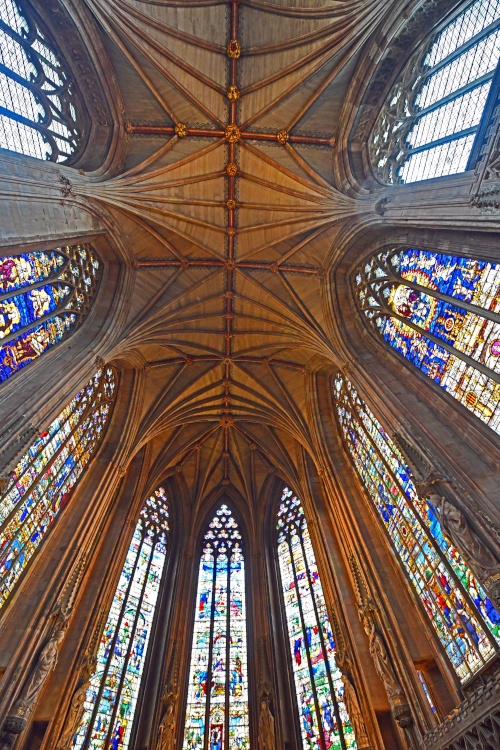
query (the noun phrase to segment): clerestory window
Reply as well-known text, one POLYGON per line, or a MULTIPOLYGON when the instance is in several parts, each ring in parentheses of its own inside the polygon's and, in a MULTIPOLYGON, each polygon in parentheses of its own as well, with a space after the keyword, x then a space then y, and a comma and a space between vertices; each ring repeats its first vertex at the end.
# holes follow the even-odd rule
POLYGON ((500 0, 476 0, 440 31, 411 57, 389 95, 379 114, 369 139, 369 152, 372 169, 379 180, 385 184, 408 183, 466 171, 500 56, 500 0))
POLYGON ((81 108, 75 86, 66 64, 54 41, 40 18, 26 1, 20 0, 0 0, 0 147, 31 156, 56 162, 63 162, 74 156, 81 144, 81 131, 78 121, 81 108))

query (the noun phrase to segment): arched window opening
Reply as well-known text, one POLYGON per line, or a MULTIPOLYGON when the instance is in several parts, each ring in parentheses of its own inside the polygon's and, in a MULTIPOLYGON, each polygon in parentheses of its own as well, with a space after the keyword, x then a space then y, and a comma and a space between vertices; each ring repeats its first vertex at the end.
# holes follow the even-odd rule
POLYGON ((303 746, 304 750, 332 750, 336 748, 357 748, 356 741, 343 699, 342 675, 335 662, 335 644, 322 587, 303 509, 300 501, 289 488, 284 488, 277 520, 277 546, 284 604, 290 647, 303 746))
POLYGON ((466 170, 500 55, 500 0, 476 0, 465 10, 411 57, 398 81, 391 91, 378 117, 369 139, 369 151, 372 167, 377 177, 386 184, 409 183, 440 176, 454 174, 466 170))
POLYGON ((500 432, 500 312, 500 265, 478 260, 410 248, 402 250, 394 249, 379 254, 363 267, 356 277, 356 289, 359 305, 376 331, 393 348, 498 433, 500 432))
POLYGON ((73 332, 86 316, 96 293, 102 270, 102 266, 93 250, 87 245, 75 245, 48 251, 37 251, 0 258, 0 383, 5 380, 73 332))
POLYGON ((184 737, 184 750, 227 750, 234 748, 249 750, 249 738, 247 648, 244 559, 239 528, 228 507, 221 504, 210 524, 206 534, 199 569, 197 600, 192 647, 184 737))
POLYGON ((500 637, 500 615, 456 548, 444 537, 438 511, 428 499, 419 497, 410 471, 397 447, 357 393, 350 382, 338 375, 333 386, 337 414, 344 441, 360 480, 389 538, 392 547, 413 589, 420 600, 445 651, 461 681, 465 682, 476 673, 499 651, 500 637))
POLYGON ((146 501, 141 511, 129 548, 101 639, 97 656, 97 667, 90 680, 86 696, 82 721, 73 741, 73 747, 82 750, 113 747, 124 750, 128 747, 157 602, 166 560, 169 529, 168 501, 163 487, 159 487, 146 501))
POLYGON ((0 0, 0 147, 30 156, 62 163, 75 154, 81 143, 81 134, 77 119, 81 109, 73 82, 57 48, 40 19, 27 2, 15 0, 0 0))
POLYGON ((5 603, 19 578, 39 547, 57 515, 69 501, 72 489, 95 453, 103 437, 110 417, 116 389, 116 377, 112 368, 108 367, 97 372, 86 385, 41 435, 34 442, 15 468, 5 493, 0 495, 0 608, 5 603))

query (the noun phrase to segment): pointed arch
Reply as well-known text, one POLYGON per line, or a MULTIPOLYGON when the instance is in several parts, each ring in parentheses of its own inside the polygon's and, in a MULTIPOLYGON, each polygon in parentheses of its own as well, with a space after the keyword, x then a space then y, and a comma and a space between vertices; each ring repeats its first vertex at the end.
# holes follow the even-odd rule
POLYGON ((71 491, 96 452, 104 437, 111 415, 117 389, 117 375, 113 367, 105 367, 97 372, 42 434, 38 436, 16 466, 4 492, 0 493, 0 568, 2 575, 0 586, 0 607, 4 605, 28 565, 39 548, 57 516, 71 498, 71 491))
POLYGON ((70 335, 81 324, 89 310, 97 291, 102 271, 102 264, 90 245, 76 245, 36 251, 0 258, 0 383, 4 381, 70 335))
POLYGON ((301 731, 303 750, 326 750, 331 747, 345 748, 357 748, 356 741, 343 698, 344 690, 342 674, 335 661, 336 646, 305 515, 301 502, 290 488, 284 486, 279 507, 275 517, 276 529, 276 549, 281 582, 282 598, 287 628, 301 731))
POLYGON ((242 538, 238 523, 228 505, 220 503, 204 534, 199 566, 195 619, 190 664, 187 702, 184 731, 184 750, 228 750, 234 746, 242 750, 249 749, 248 679, 245 565, 242 538))
POLYGON ((170 514, 166 492, 163 486, 159 486, 146 500, 140 512, 99 645, 96 667, 88 685, 82 720, 73 741, 73 747, 83 750, 115 746, 125 750, 129 745, 143 674, 158 599, 163 582, 169 548, 170 514))
POLYGON ((357 304, 374 331, 391 347, 493 429, 500 434, 500 312, 500 264, 446 253, 406 247, 392 247, 376 254, 359 268, 355 276, 354 283, 357 304))
POLYGON ((339 374, 334 381, 334 399, 339 426, 344 443, 366 495, 375 511, 410 585, 420 602, 458 678, 464 683, 485 666, 500 651, 500 615, 458 551, 445 537, 440 522, 439 511, 428 498, 419 497, 409 468, 392 440, 348 380, 339 374))

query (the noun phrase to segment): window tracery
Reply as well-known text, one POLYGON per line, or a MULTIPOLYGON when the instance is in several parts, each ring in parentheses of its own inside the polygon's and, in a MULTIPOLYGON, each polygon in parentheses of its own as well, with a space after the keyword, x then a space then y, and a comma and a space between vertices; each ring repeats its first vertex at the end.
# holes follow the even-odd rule
POLYGON ((277 520, 277 546, 283 596, 290 647, 303 746, 304 750, 328 750, 336 748, 357 748, 356 741, 343 698, 344 686, 341 672, 335 662, 335 643, 306 520, 300 501, 289 488, 284 488, 277 520))
POLYGON ((132 727, 151 630, 166 560, 169 529, 169 514, 166 493, 164 487, 159 487, 146 501, 140 513, 99 645, 96 670, 92 676, 87 690, 82 721, 71 746, 80 750, 104 748, 110 747, 125 750, 129 745, 132 727))
POLYGON ((196 611, 192 647, 184 737, 184 750, 228 750, 232 748, 248 750, 249 745, 247 646, 244 559, 239 528, 229 508, 223 504, 217 511, 205 535, 199 570, 196 611))
POLYGON ((114 401, 117 382, 116 375, 111 367, 99 370, 51 424, 34 442, 15 468, 5 493, 0 494, 0 607, 4 605, 15 585, 38 548, 59 512, 69 501, 72 489, 95 453, 104 435, 114 401))
POLYGON ((500 0, 476 0, 411 57, 398 81, 393 87, 379 114, 369 139, 369 154, 372 167, 377 177, 386 184, 407 183, 465 171, 468 167, 468 163, 500 55, 500 0))
POLYGON ((458 677, 464 683, 476 673, 500 650, 500 615, 458 551, 443 534, 438 511, 429 499, 419 497, 410 471, 398 449, 348 380, 338 374, 334 384, 334 395, 337 415, 344 441, 360 480, 387 534, 393 549, 412 587, 420 601, 458 677))
POLYGON ((96 255, 88 245, 75 245, 48 251, 36 251, 13 256, 0 258, 0 382, 5 381, 13 374, 68 336, 84 318, 91 305, 99 283, 102 267, 96 255))
POLYGON ((478 260, 411 248, 388 250, 371 259, 357 275, 355 280, 358 303, 375 330, 393 348, 498 433, 500 429, 500 315, 497 311, 500 305, 500 265, 478 260))
POLYGON ((38 158, 61 162, 74 155, 81 144, 81 135, 78 118, 81 108, 73 82, 57 48, 47 31, 28 3, 15 0, 0 0, 0 147, 38 158))

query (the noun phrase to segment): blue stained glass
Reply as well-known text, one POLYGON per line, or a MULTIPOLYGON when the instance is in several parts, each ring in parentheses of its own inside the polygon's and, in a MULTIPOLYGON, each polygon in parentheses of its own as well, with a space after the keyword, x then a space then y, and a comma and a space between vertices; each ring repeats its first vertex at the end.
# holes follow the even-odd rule
POLYGON ((247 646, 245 597, 245 569, 239 529, 228 507, 222 504, 211 522, 204 538, 205 542, 200 562, 186 714, 183 750, 223 750, 227 743, 235 750, 248 750, 249 744, 247 646))
POLYGON ((116 750, 126 750, 129 744, 131 732, 153 620, 166 559, 169 522, 168 504, 164 487, 159 487, 145 502, 135 529, 101 639, 97 656, 97 668, 91 678, 87 690, 82 721, 73 741, 73 747, 79 750, 109 748, 116 750))
POLYGON ((428 499, 418 497, 410 470, 393 442, 349 382, 339 375, 335 381, 335 396, 338 418, 345 442, 361 481, 382 522, 396 553, 434 628, 439 639, 460 679, 465 682, 499 651, 500 640, 500 615, 456 548, 444 537, 439 520, 439 512, 428 499))
POLYGON ((5 380, 66 337, 82 319, 90 306, 97 287, 100 273, 100 264, 92 250, 84 246, 75 246, 48 252, 38 251, 0 259, 0 382, 5 380))
POLYGON ((36 551, 58 513, 70 499, 71 490, 94 454, 103 436, 110 414, 116 388, 116 377, 111 367, 99 371, 50 425, 47 430, 35 440, 16 466, 6 490, 0 497, 0 608, 6 602, 13 588, 36 551))
POLYGON ((289 488, 284 488, 277 522, 278 538, 278 556, 300 722, 304 750, 328 750, 342 747, 342 739, 346 748, 357 748, 356 741, 343 699, 342 675, 335 662, 335 643, 304 513, 300 502, 289 488))
POLYGON ((356 277, 357 295, 361 307, 374 327, 388 344, 496 431, 500 431, 500 266, 490 262, 410 248, 404 250, 381 253, 363 268, 356 277))

